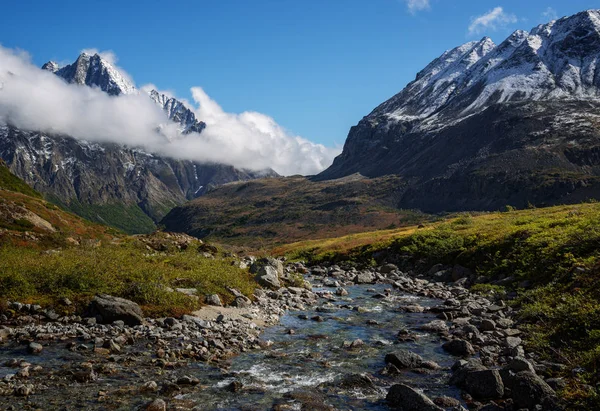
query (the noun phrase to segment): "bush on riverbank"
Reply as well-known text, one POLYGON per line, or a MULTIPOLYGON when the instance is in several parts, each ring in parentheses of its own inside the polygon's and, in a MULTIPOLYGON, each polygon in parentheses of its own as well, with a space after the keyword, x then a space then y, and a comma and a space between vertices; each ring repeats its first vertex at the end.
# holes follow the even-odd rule
POLYGON ((0 299, 56 304, 63 296, 73 300, 81 310, 96 293, 105 293, 133 300, 141 305, 147 316, 181 315, 199 308, 203 295, 217 293, 227 302, 234 299, 226 287, 236 288, 247 295, 251 295, 256 285, 249 273, 232 265, 232 258, 206 258, 193 247, 183 251, 161 253, 149 251, 141 241, 128 239, 115 244, 74 247, 56 251, 50 251, 6 245, 0 248, 0 299), (200 301, 182 293, 172 291, 177 288, 197 288, 200 301))

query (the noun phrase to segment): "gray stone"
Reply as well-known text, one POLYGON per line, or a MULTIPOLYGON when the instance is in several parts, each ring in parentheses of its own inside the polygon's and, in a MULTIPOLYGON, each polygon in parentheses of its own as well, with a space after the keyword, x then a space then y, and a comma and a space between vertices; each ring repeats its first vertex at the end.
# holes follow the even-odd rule
POLYGON ((144 383, 140 389, 141 391, 146 392, 154 392, 158 391, 158 384, 154 381, 146 381, 148 382, 144 383))
POLYGON ((208 305, 215 306, 219 306, 219 307, 223 305, 220 298, 218 294, 213 294, 205 296, 205 303, 208 305))
POLYGON ((510 363, 508 367, 510 367, 508 368, 516 373, 523 371, 527 371, 531 372, 535 374, 535 369, 533 365, 527 360, 523 357, 515 357, 510 363))
POLYGON ((140 307, 135 303, 129 300, 104 294, 98 295, 90 302, 89 311, 92 316, 100 315, 103 323, 108 324, 120 320, 130 326, 140 325, 143 321, 143 313, 140 307))
POLYGON ((441 320, 435 320, 421 326, 420 329, 424 331, 434 332, 438 332, 439 333, 448 331, 449 329, 445 321, 441 320))
POLYGON ((34 385, 30 384, 22 384, 24 385, 19 385, 14 388, 14 395, 17 396, 21 396, 23 397, 31 395, 33 392, 34 385))
POLYGON ((236 296, 234 301, 230 304, 234 307, 241 308, 246 308, 251 306, 252 302, 247 297, 243 296, 236 296))
POLYGON ((383 274, 388 274, 399 269, 398 268, 395 264, 385 264, 387 265, 382 266, 379 271, 383 274))
POLYGON ((418 368, 423 362, 423 358, 419 355, 415 353, 411 352, 407 350, 399 350, 385 356, 385 364, 391 364, 400 369, 407 369, 418 368))
POLYGON ((198 385, 200 382, 201 381, 197 378, 187 375, 179 378, 178 377, 177 384, 180 385, 198 385))
POLYGON ((513 380, 511 395, 516 407, 523 408, 535 409, 536 405, 541 405, 543 409, 552 409, 556 402, 556 395, 553 389, 541 378, 535 374, 528 371, 523 371, 516 374, 513 380))
POLYGON ((156 399, 150 403, 146 406, 146 411, 166 411, 167 407, 167 405, 164 400, 160 399, 156 399))
POLYGON ((522 341, 521 338, 517 337, 506 337, 505 342, 505 346, 509 349, 513 349, 521 345, 522 341))
POLYGON ((496 328, 496 323, 492 320, 488 319, 484 319, 481 323, 479 327, 479 328, 482 332, 489 331, 494 331, 496 328))
POLYGON ((42 352, 43 348, 43 346, 42 345, 38 343, 33 342, 28 345, 28 352, 32 354, 38 354, 42 352))
POLYGON ((423 394, 404 384, 396 384, 391 387, 386 397, 386 400, 389 406, 395 409, 403 411, 443 411, 443 409, 434 404, 433 401, 423 394))
POLYGON ((449 353, 456 356, 464 356, 462 357, 473 355, 475 351, 472 345, 468 342, 460 339, 456 339, 445 343, 442 346, 442 348, 449 353))
POLYGON ((188 315, 183 315, 182 320, 187 322, 194 323, 198 328, 205 329, 210 329, 212 328, 212 324, 210 322, 197 317, 188 315))
POLYGON ((376 280, 376 276, 369 272, 358 273, 354 278, 353 281, 356 284, 373 284, 376 280))
POLYGON ((280 288, 281 284, 279 280, 278 272, 276 268, 266 265, 268 266, 263 266, 258 269, 255 279, 262 287, 273 289, 275 290, 280 288))
POLYGON ((464 383, 464 389, 476 399, 493 399, 502 398, 504 395, 504 385, 500 373, 496 370, 484 370, 480 371, 473 371, 467 373, 464 383))

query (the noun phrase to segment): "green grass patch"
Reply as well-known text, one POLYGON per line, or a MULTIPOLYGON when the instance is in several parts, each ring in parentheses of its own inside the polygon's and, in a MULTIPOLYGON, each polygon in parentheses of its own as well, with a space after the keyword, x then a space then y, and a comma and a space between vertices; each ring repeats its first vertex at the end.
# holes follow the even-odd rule
POLYGON ((0 299, 52 303, 63 297, 68 297, 79 303, 79 309, 83 308, 95 294, 105 293, 133 300, 141 305, 147 316, 179 315, 190 312, 200 307, 200 302, 182 293, 171 291, 176 288, 196 288, 199 296, 218 292, 226 302, 234 300, 227 287, 237 288, 246 295, 251 295, 256 285, 249 273, 232 265, 232 260, 223 258, 206 259, 193 247, 185 251, 173 253, 151 253, 138 240, 127 240, 119 244, 104 245, 99 247, 73 247, 52 254, 22 247, 5 246, 0 249, 0 299))
POLYGON ((88 220, 107 225, 115 228, 129 234, 135 234, 150 233, 156 230, 156 225, 152 219, 137 205, 115 204, 94 205, 84 204, 77 201, 73 201, 64 206, 66 209, 88 220))
POLYGON ((2 160, 0 160, 0 188, 7 190, 16 192, 24 194, 32 197, 41 198, 41 194, 36 191, 24 182, 24 181, 13 175, 2 160))

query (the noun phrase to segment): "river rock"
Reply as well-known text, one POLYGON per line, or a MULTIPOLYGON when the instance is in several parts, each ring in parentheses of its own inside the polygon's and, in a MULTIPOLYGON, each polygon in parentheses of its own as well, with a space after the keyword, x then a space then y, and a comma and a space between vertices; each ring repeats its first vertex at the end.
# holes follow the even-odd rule
POLYGON ((505 346, 509 349, 513 349, 519 346, 522 342, 521 338, 517 337, 506 337, 505 342, 505 346))
POLYGON ((28 352, 32 354, 38 354, 42 352, 43 348, 43 346, 42 345, 38 343, 33 342, 28 345, 28 352))
POLYGON ((459 400, 456 399, 451 397, 443 396, 441 397, 434 398, 433 402, 437 405, 444 408, 449 408, 456 409, 461 405, 459 400))
POLYGON ((369 272, 358 273, 353 279, 354 284, 371 284, 375 282, 376 278, 374 274, 369 272))
POLYGON ((103 324, 109 324, 120 320, 130 326, 134 326, 142 324, 143 320, 143 313, 140 307, 135 303, 129 300, 104 294, 96 296, 91 302, 89 307, 89 311, 92 316, 100 315, 103 324))
POLYGON ((31 395, 33 392, 34 385, 30 384, 22 384, 24 385, 19 385, 14 388, 14 395, 17 396, 21 396, 23 397, 31 395))
POLYGON ((493 399, 502 398, 504 394, 504 385, 500 373, 496 370, 484 370, 480 371, 472 371, 467 374, 464 383, 464 389, 476 399, 493 399))
POLYGON ((412 304, 410 305, 406 305, 399 307, 400 310, 409 313, 423 313, 425 310, 425 308, 417 304, 412 304))
POLYGON ((386 397, 386 400, 389 406, 395 409, 403 411, 443 411, 443 409, 434 404, 433 401, 423 394, 404 384, 396 384, 391 387, 386 397))
POLYGON ((449 329, 445 321, 441 320, 435 320, 421 326, 420 329, 424 331, 441 333, 446 332, 449 330, 449 329))
POLYGON ((230 304, 234 307, 241 308, 247 308, 251 306, 252 302, 251 300, 244 296, 236 296, 234 301, 230 304))
POLYGON ((341 296, 348 296, 349 293, 348 292, 345 288, 339 287, 336 291, 336 295, 341 296))
POLYGON ((398 268, 395 264, 386 264, 380 268, 379 272, 383 274, 388 274, 399 269, 398 268))
POLYGON ((483 331, 481 332, 490 331, 494 331, 496 328, 496 324, 493 320, 487 319, 483 319, 479 327, 479 330, 483 331))
POLYGON ((180 385, 198 385, 200 382, 200 380, 194 377, 187 375, 179 378, 178 377, 177 384, 180 385))
POLYGON ((219 307, 223 305, 221 300, 218 294, 213 294, 205 296, 205 303, 208 305, 215 306, 219 306, 219 307))
POLYGON ((523 371, 528 371, 534 374, 535 374, 535 369, 533 365, 528 360, 523 357, 515 357, 509 364, 508 366, 510 370, 514 371, 516 373, 523 371))
POLYGON ((158 384, 154 381, 146 381, 148 382, 144 383, 140 389, 140 391, 145 392, 154 392, 158 391, 158 384))
POLYGON ((464 356, 462 357, 473 355, 475 351, 470 343, 464 340, 456 339, 445 343, 442 346, 442 348, 449 353, 456 356, 464 356))
POLYGON ((410 351, 401 349, 394 352, 395 353, 390 353, 385 356, 385 364, 391 364, 400 369, 409 369, 418 368, 423 362, 423 358, 419 355, 410 351))
POLYGON ((521 408, 536 409, 536 405, 541 405, 543 409, 552 409, 556 401, 556 393, 542 378, 531 372, 527 371, 523 371, 516 374, 513 378, 513 382, 511 394, 514 403, 517 408, 521 408))
POLYGON ((280 260, 273 258, 268 257, 266 258, 261 258, 252 263, 249 271, 253 274, 257 274, 262 267, 269 266, 275 269, 278 277, 282 277, 284 274, 284 269, 283 264, 280 260))
POLYGON ((355 388, 367 390, 375 392, 378 390, 374 383, 372 379, 369 375, 365 374, 351 374, 343 377, 338 384, 339 388, 351 389, 355 389, 355 388))
POLYGON ((256 275, 255 279, 262 287, 269 288, 275 290, 281 288, 281 283, 280 283, 277 269, 271 266, 267 265, 259 268, 256 275))
POLYGON ((160 399, 156 399, 150 403, 146 406, 146 411, 166 411, 167 407, 167 405, 164 400, 160 399))

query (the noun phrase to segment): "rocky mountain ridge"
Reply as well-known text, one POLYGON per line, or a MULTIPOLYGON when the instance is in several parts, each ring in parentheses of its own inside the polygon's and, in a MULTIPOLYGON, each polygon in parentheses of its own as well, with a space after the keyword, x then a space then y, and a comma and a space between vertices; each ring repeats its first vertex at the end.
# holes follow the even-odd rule
POLYGON ((332 166, 316 177, 321 180, 334 179, 358 172, 369 177, 394 174, 405 178, 406 190, 396 206, 403 208, 418 208, 427 211, 490 210, 498 209, 508 204, 519 207, 580 201, 600 195, 597 184, 600 173, 600 163, 596 153, 600 150, 600 70, 596 69, 600 56, 600 10, 590 10, 536 27, 529 32, 516 31, 497 47, 489 38, 465 44, 442 54, 417 75, 416 79, 398 94, 379 106, 352 128, 341 155, 336 158, 332 166))
MULTIPOLYGON (((278 175, 272 170, 255 171, 238 169, 225 164, 210 164, 164 157, 150 153, 138 148, 109 143, 96 143, 74 138, 70 136, 18 129, 8 124, 0 125, 0 156, 9 166, 10 170, 40 192, 68 209, 89 219, 111 225, 129 232, 145 232, 153 230, 156 224, 170 209, 202 194, 214 187, 230 182, 278 175)), ((54 73, 69 83, 98 88, 112 96, 140 93, 126 75, 121 73, 108 61, 97 54, 82 53, 74 63, 63 67, 53 62, 45 63, 42 68, 54 73)), ((147 95, 166 113, 169 120, 180 124, 179 131, 184 135, 201 132, 206 127, 184 103, 152 89, 147 95)))

